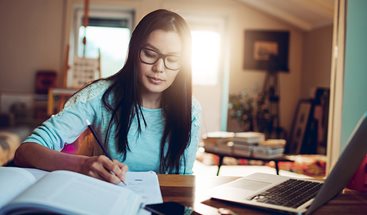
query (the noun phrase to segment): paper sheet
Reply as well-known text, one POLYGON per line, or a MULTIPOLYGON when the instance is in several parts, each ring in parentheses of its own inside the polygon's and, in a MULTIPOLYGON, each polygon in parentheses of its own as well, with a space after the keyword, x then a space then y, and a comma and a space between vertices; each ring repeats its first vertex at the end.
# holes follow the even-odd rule
POLYGON ((138 194, 142 196, 145 204, 150 204, 161 203, 163 202, 162 195, 160 189, 158 178, 156 173, 152 171, 147 171, 149 172, 127 172, 126 177, 125 186, 122 182, 118 185, 121 186, 131 190, 138 194))

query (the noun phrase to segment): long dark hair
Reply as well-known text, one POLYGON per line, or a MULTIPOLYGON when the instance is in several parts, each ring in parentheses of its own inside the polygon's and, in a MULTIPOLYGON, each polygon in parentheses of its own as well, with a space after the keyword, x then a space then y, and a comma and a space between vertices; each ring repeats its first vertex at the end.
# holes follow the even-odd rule
POLYGON ((191 58, 191 36, 190 31, 184 19, 176 13, 163 9, 159 9, 148 14, 141 20, 134 30, 129 45, 129 50, 126 62, 122 69, 118 73, 106 79, 113 81, 111 86, 107 89, 102 98, 104 106, 112 113, 105 140, 108 141, 108 137, 111 132, 111 127, 114 121, 116 124, 116 137, 115 146, 118 152, 123 153, 123 160, 126 160, 126 153, 129 149, 129 145, 127 137, 134 116, 136 116, 138 121, 138 129, 141 129, 142 124, 146 125, 141 108, 141 98, 138 68, 140 62, 139 57, 139 51, 146 42, 151 32, 156 30, 173 31, 178 33, 182 42, 182 66, 172 85, 163 92, 161 102, 162 111, 165 118, 165 123, 160 145, 160 173, 179 173, 181 159, 184 159, 183 154, 190 141, 191 129, 192 97, 191 58), (167 147, 167 153, 165 154, 165 147, 167 147))

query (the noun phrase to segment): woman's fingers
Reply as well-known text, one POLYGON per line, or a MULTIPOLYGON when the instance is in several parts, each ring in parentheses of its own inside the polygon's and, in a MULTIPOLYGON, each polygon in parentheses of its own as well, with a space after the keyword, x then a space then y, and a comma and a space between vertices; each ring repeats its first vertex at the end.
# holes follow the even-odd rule
POLYGON ((108 158, 105 156, 103 155, 98 157, 98 163, 100 164, 101 168, 98 169, 98 174, 102 177, 107 181, 112 183, 117 184, 121 182, 121 180, 120 178, 115 172, 119 173, 120 170, 118 165, 116 164, 108 158))
POLYGON ((84 167, 84 174, 112 183, 117 184, 124 180, 126 171, 128 170, 127 166, 123 164, 116 160, 111 161, 110 159, 103 155, 99 156, 97 156, 89 158, 84 167))
POLYGON ((113 160, 114 168, 113 166, 113 171, 118 178, 122 181, 124 181, 125 177, 125 175, 128 169, 127 165, 124 164, 116 160, 113 160))
POLYGON ((88 174, 90 176, 101 180, 105 180, 104 179, 94 172, 92 171, 91 170, 88 174))
POLYGON ((116 176, 113 172, 106 169, 101 165, 103 167, 99 169, 97 173, 99 173, 97 174, 103 178, 103 180, 104 180, 111 183, 117 184, 121 182, 121 179, 116 176))

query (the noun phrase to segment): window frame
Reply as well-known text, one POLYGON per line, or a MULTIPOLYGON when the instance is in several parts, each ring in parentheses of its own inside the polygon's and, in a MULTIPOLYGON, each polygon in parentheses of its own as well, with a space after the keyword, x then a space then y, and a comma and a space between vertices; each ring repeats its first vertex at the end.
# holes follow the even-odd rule
MULTIPOLYGON (((188 24, 189 24, 191 32, 194 31, 210 31, 218 33, 220 36, 219 52, 222 53, 219 57, 218 71, 216 75, 216 83, 213 85, 222 85, 221 81, 224 75, 222 71, 224 71, 224 56, 223 54, 225 49, 225 25, 226 21, 224 17, 198 15, 192 14, 184 14, 185 19, 186 19, 188 24)), ((198 86, 214 86, 211 84, 202 84, 198 83, 193 80, 193 85, 198 86)))
MULTIPOLYGON (((104 8, 91 8, 89 11, 89 17, 101 18, 101 19, 105 18, 118 19, 127 20, 127 25, 130 30, 131 33, 133 29, 134 13, 132 10, 120 10, 104 8)), ((78 56, 79 41, 78 42, 79 34, 79 29, 82 25, 82 19, 84 12, 84 10, 82 6, 78 6, 74 8, 74 21, 73 34, 74 38, 73 45, 73 54, 74 56, 78 56)))

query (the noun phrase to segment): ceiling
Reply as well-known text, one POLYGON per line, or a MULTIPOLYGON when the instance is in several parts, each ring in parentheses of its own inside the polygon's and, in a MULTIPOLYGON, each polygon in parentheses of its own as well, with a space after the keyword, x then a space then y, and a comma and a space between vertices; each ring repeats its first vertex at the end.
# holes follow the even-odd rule
POLYGON ((332 24, 333 20, 334 8, 334 0, 238 0, 249 6, 257 9, 268 14, 276 17, 288 23, 305 31, 309 31, 314 29, 332 24))

